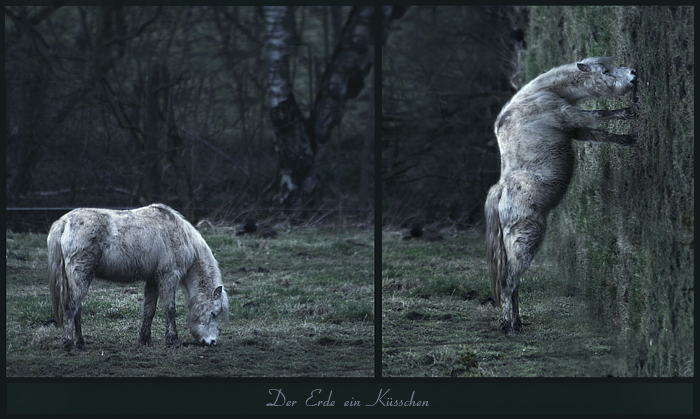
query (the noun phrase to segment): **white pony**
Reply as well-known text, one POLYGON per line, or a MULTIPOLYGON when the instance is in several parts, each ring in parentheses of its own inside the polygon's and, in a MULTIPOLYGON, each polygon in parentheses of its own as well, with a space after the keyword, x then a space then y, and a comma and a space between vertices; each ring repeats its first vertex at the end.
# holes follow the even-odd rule
POLYGON ((57 326, 63 326, 63 348, 67 350, 84 349, 85 344, 81 328, 81 310, 82 302, 94 277, 120 282, 145 281, 145 296, 143 306, 143 322, 139 336, 140 343, 152 345, 151 326, 159 297, 166 320, 166 345, 180 346, 175 323, 175 293, 180 283, 187 293, 188 326, 194 339, 201 344, 214 345, 218 337, 219 323, 228 320, 228 298, 223 285, 219 268, 210 249, 198 231, 176 211, 162 204, 154 204, 140 209, 122 211, 86 208, 76 209, 64 215, 52 225, 47 239, 49 284, 57 326))
POLYGON ((635 142, 634 136, 614 134, 592 127, 610 119, 629 119, 638 116, 635 107, 613 110, 598 110, 588 111, 577 108, 576 103, 585 99, 620 96, 631 90, 636 80, 636 71, 630 68, 612 66, 608 57, 591 57, 578 62, 557 67, 537 77, 517 92, 501 111, 495 122, 495 130, 501 155, 501 172, 499 182, 490 189, 485 203, 487 259, 493 298, 502 308, 500 328, 508 334, 521 327, 518 304, 518 290, 521 277, 530 265, 544 237, 548 212, 556 206, 565 194, 574 170, 574 155, 571 140, 607 142, 629 145, 635 142))

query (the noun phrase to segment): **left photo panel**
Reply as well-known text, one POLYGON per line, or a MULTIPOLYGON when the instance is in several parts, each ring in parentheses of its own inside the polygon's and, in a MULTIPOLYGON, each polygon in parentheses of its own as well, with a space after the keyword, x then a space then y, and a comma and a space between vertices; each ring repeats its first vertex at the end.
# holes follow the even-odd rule
POLYGON ((6 157, 6 377, 375 377, 375 184, 375 47, 375 8, 367 6, 213 6, 182 7, 90 6, 5 6, 6 157))

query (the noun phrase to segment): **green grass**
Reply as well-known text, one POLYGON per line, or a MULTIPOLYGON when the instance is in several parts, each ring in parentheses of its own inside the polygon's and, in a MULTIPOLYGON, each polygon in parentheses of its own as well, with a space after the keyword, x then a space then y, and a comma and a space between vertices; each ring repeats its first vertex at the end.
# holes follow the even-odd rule
POLYGON ((622 362, 612 348, 614 337, 584 319, 587 315, 586 303, 576 296, 569 281, 554 274, 553 264, 545 258, 536 258, 525 277, 521 289, 521 312, 526 327, 514 336, 505 336, 498 328, 499 309, 481 303, 490 293, 486 267, 483 235, 476 233, 446 234, 443 240, 436 242, 421 240, 401 240, 399 235, 386 230, 382 244, 383 331, 382 358, 384 377, 424 377, 597 376, 620 375, 622 362))
POLYGON ((6 377, 78 376, 121 377, 160 376, 235 376, 258 377, 311 376, 374 376, 374 345, 373 232, 367 229, 300 228, 279 232, 275 239, 264 239, 254 235, 236 236, 223 231, 214 231, 204 235, 219 263, 230 300, 230 322, 221 328, 219 343, 211 348, 194 345, 186 323, 186 310, 183 291, 178 291, 176 301, 178 334, 184 345, 179 348, 166 348, 164 340, 164 320, 162 312, 158 311, 152 328, 154 347, 144 347, 137 342, 143 296, 143 284, 116 284, 97 279, 93 283, 83 304, 83 327, 87 348, 72 355, 61 350, 61 331, 45 322, 53 316, 46 277, 46 235, 7 233, 6 244, 6 377))

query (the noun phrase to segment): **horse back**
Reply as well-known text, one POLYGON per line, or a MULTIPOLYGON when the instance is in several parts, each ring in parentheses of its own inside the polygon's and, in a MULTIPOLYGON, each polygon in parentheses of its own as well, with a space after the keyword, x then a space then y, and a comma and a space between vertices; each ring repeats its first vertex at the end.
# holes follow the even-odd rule
POLYGON ((61 241, 67 259, 81 265, 83 269, 90 270, 98 277, 112 281, 129 282, 154 279, 158 275, 168 275, 174 273, 184 275, 195 258, 190 231, 186 222, 179 214, 163 205, 153 205, 143 208, 121 211, 85 208, 74 210, 64 216, 65 225, 61 241))

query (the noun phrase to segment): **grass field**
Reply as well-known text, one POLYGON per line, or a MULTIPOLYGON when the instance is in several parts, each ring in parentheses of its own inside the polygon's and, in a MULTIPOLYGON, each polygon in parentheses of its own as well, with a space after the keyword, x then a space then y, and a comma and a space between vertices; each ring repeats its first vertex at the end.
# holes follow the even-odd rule
POLYGON ((183 347, 168 349, 164 341, 164 316, 159 309, 153 324, 153 347, 142 346, 137 341, 143 297, 143 284, 119 285, 100 280, 93 281, 83 307, 83 328, 88 348, 71 355, 61 349, 61 331, 46 322, 53 317, 46 276, 46 234, 6 234, 6 377, 134 377, 151 376, 184 377, 222 376, 229 377, 303 377, 374 376, 374 257, 373 230, 361 228, 341 230, 318 228, 278 229, 276 238, 265 239, 255 235, 235 236, 232 231, 214 231, 203 234, 220 265, 225 286, 229 290, 230 322, 222 327, 218 343, 214 348, 195 345, 187 327, 183 291, 178 291, 176 303, 178 331, 183 347))
POLYGON ((554 377, 569 376, 602 377, 620 374, 620 359, 613 350, 613 337, 583 319, 587 316, 585 303, 575 295, 567 281, 552 274, 552 264, 543 259, 536 259, 525 278, 521 290, 521 312, 525 328, 514 336, 505 336, 498 327, 499 310, 489 303, 481 304, 491 294, 484 256, 484 237, 478 233, 462 233, 442 234, 443 240, 436 242, 421 240, 402 240, 399 233, 387 231, 384 235, 382 245, 383 316, 382 375, 386 377, 512 377, 554 377))

